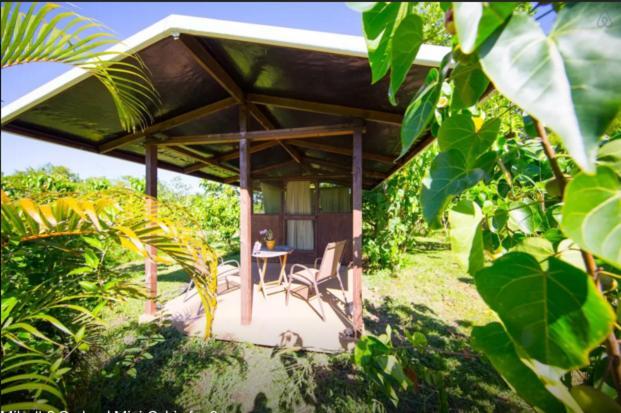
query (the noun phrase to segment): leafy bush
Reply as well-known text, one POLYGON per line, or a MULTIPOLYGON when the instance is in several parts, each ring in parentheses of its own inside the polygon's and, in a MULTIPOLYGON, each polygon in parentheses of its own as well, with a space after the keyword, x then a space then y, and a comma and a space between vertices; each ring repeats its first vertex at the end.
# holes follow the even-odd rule
MULTIPOLYGON (((443 224, 448 211, 452 247, 473 278, 480 295, 501 321, 473 328, 473 346, 483 352, 517 394, 540 411, 594 411, 595 404, 611 406, 621 395, 621 364, 616 312, 618 307, 617 269, 621 268, 621 240, 618 223, 621 212, 621 177, 618 144, 621 97, 617 90, 621 80, 613 50, 621 43, 621 8, 603 3, 555 4, 558 14, 549 34, 544 33, 526 4, 492 3, 440 3, 446 13, 446 31, 452 35, 452 47, 438 68, 430 69, 424 83, 407 108, 401 130, 402 150, 404 154, 426 133, 437 137, 439 152, 430 164, 420 192, 423 218, 431 225, 443 224), (482 102, 492 86, 501 94, 482 102), (574 33, 590 33, 585 38, 574 33)), ((363 6, 363 21, 374 82, 391 73, 387 97, 392 103, 421 45, 423 30, 415 5, 407 3, 368 3, 363 6)))
POLYGON ((139 194, 117 191, 113 193, 98 192, 78 198, 66 196, 40 203, 25 197, 14 202, 2 191, 2 212, 1 255, 2 331, 0 337, 2 349, 2 410, 31 409, 55 410, 66 406, 64 377, 83 353, 89 351, 89 343, 98 333, 98 315, 106 304, 132 297, 145 297, 142 288, 129 281, 106 256, 111 244, 117 243, 144 256, 148 254, 147 244, 157 248, 160 255, 151 258, 161 262, 176 262, 193 278, 207 315, 206 334, 209 334, 215 302, 215 276, 216 256, 196 233, 178 224, 163 204, 157 205, 160 217, 145 214, 147 203, 156 204, 139 194))
POLYGON ((379 187, 371 191, 363 192, 363 250, 369 268, 373 269, 398 270, 403 264, 405 253, 415 245, 414 236, 427 231, 427 226, 422 217, 418 196, 424 172, 433 158, 435 152, 434 148, 430 148, 409 163, 379 187))

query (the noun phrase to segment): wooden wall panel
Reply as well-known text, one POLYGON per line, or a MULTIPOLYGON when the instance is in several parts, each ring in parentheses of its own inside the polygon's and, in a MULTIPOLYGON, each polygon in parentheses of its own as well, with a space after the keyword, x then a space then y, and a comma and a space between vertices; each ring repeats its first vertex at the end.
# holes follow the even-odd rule
POLYGON ((317 216, 317 240, 318 256, 322 255, 326 245, 330 242, 334 241, 347 240, 348 242, 343 255, 342 263, 346 265, 352 260, 352 213, 322 213, 317 216))

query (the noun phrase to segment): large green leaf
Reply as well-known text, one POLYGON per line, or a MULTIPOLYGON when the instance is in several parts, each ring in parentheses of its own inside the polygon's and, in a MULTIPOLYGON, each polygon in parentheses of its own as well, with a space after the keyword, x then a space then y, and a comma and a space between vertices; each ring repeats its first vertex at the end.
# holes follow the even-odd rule
POLYGON ((474 327, 472 333, 473 345, 475 349, 484 353, 496 369, 519 396, 539 411, 546 412, 565 412, 564 406, 547 390, 545 385, 537 376, 520 358, 513 344, 500 323, 494 322, 481 327, 474 327))
POLYGON ((426 129, 433 117, 434 111, 440 95, 442 82, 440 74, 437 68, 432 68, 427 75, 423 86, 414 97, 410 103, 405 113, 401 129, 401 142, 402 148, 400 156, 405 155, 418 138, 426 129))
POLYGON ((427 222, 436 223, 438 216, 444 209, 451 198, 476 184, 482 179, 488 177, 495 163, 496 153, 488 150, 496 137, 500 123, 497 119, 490 120, 484 124, 477 133, 471 117, 462 113, 451 117, 444 121, 438 133, 438 140, 441 152, 433 161, 428 174, 423 181, 421 200, 423 207, 423 215, 427 222))
POLYGON ((565 369, 571 369, 587 365, 589 352, 599 345, 611 331, 615 316, 610 306, 587 274, 573 266, 553 257, 548 259, 543 268, 533 256, 520 252, 511 252, 496 260, 491 266, 476 273, 475 278, 477 289, 485 301, 499 316, 512 339, 532 358, 542 363, 565 369))
POLYGON ((611 168, 602 166, 597 168, 597 174, 592 176, 585 173, 579 173, 568 185, 565 192, 565 200, 562 210, 562 218, 561 227, 564 233, 573 240, 582 248, 621 268, 621 180, 611 168))
POLYGON ((390 83, 388 95, 390 101, 393 105, 397 105, 396 96, 397 92, 403 83, 411 67, 421 45, 423 41, 423 22, 421 17, 408 11, 406 16, 399 23, 395 30, 392 40, 391 53, 391 70, 390 83))
POLYGON ((540 228, 542 221, 537 204, 533 201, 527 199, 522 201, 515 201, 510 204, 508 226, 511 231, 521 231, 528 235, 532 234, 540 228))
POLYGON ((492 119, 484 123, 480 129, 476 131, 474 123, 470 115, 466 114, 458 114, 452 116, 443 122, 438 133, 438 141, 441 152, 448 151, 454 149, 458 150, 464 156, 467 166, 472 167, 476 164, 478 158, 488 150, 492 145, 498 133, 500 122, 499 118, 492 119))
POLYGON ((462 265, 467 268, 469 273, 473 274, 484 266, 484 250, 482 234, 480 226, 483 216, 481 209, 474 201, 463 200, 449 211, 448 216, 450 227, 450 236, 451 248, 462 265))
POLYGON ((516 5, 516 2, 453 2, 454 22, 461 49, 465 54, 470 54, 492 34, 495 30, 501 26, 512 13, 516 5))
POLYGON ((451 104, 451 110, 454 111, 472 106, 479 100, 489 85, 489 81, 483 71, 482 71, 478 62, 471 62, 463 63, 459 62, 451 74, 454 85, 454 89, 451 104))
POLYGON ((390 69, 390 80, 388 94, 389 100, 393 105, 397 105, 396 96, 408 73, 423 41, 423 22, 421 17, 415 13, 413 5, 408 3, 377 2, 372 6, 368 4, 363 7, 363 26, 368 52, 369 62, 372 73, 372 83, 376 82, 383 78, 390 69))
POLYGON ((494 152, 486 152, 477 160, 481 167, 468 167, 465 158, 459 150, 453 149, 446 152, 442 152, 436 156, 432 163, 428 174, 423 180, 423 184, 421 194, 421 200, 423 212, 423 216, 428 223, 437 224, 439 214, 443 211, 452 197, 473 186, 485 177, 494 161, 496 156, 494 152))
POLYGON ((621 106, 621 95, 618 91, 618 86, 621 82, 621 72, 617 69, 621 62, 618 52, 621 48, 621 10, 615 3, 577 3, 568 5, 560 11, 556 22, 548 37, 533 18, 524 14, 514 14, 503 29, 489 38, 479 49, 480 62, 484 71, 500 92, 550 128, 559 135, 570 154, 581 167, 590 172, 594 171, 599 137, 603 134, 618 112, 621 106))
POLYGON ((370 10, 363 12, 362 17, 364 34, 367 46, 368 54, 372 75, 372 82, 374 83, 380 80, 387 74, 391 64, 392 48, 392 37, 401 17, 400 17, 402 5, 395 3, 378 2, 370 10))

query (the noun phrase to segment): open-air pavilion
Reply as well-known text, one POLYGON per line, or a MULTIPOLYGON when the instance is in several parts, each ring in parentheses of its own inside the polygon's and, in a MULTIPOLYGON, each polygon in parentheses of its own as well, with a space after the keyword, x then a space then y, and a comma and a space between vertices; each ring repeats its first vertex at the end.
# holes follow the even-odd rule
MULTIPOLYGON (((376 188, 433 140, 431 135, 424 136, 400 159, 400 127, 407 104, 422 83, 429 66, 437 66, 448 49, 424 44, 397 97, 399 104, 393 107, 386 98, 387 79, 372 85, 364 39, 360 37, 173 15, 126 39, 117 49, 138 54, 147 66, 163 104, 153 108, 154 122, 145 129, 127 135, 120 125, 113 102, 100 82, 81 69, 74 69, 2 108, 2 129, 19 135, 145 164, 147 195, 157 196, 157 169, 161 168, 240 187, 240 289, 220 296, 214 324, 214 336, 224 339, 243 340, 265 345, 289 344, 334 352, 346 347, 350 331, 362 331, 362 190, 376 188), (347 311, 338 298, 338 285, 327 284, 325 321, 301 300, 292 300, 287 307, 282 295, 263 296, 257 287, 259 269, 250 255, 261 229, 271 228, 278 243, 294 248, 288 263, 313 262, 330 242, 347 240, 340 274, 353 310, 347 311)), ((154 262, 146 262, 146 284, 153 298, 157 295, 157 270, 154 262)), ((154 298, 144 307, 147 315, 157 312, 154 298)), ((268 277, 278 277, 278 264, 267 266, 268 277)), ((191 320, 184 327, 189 332, 196 332, 191 320)))

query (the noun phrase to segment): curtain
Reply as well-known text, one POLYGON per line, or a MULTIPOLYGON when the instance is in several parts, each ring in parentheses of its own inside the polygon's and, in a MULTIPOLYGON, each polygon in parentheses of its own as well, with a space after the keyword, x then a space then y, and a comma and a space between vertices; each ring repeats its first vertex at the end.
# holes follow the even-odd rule
POLYGON ((320 188, 320 204, 322 212, 331 212, 335 213, 342 212, 351 212, 351 196, 349 188, 345 187, 334 187, 330 188, 320 188))
MULTIPOLYGON (((287 214, 303 215, 312 213, 312 196, 310 186, 310 181, 292 181, 287 183, 286 194, 286 210, 287 214)), ((287 241, 288 245, 296 249, 303 250, 310 250, 314 249, 314 243, 313 224, 311 220, 287 220, 287 241)))
POLYGON ((281 188, 277 186, 261 182, 261 189, 263 197, 264 209, 265 214, 276 214, 280 213, 281 205, 281 188))

